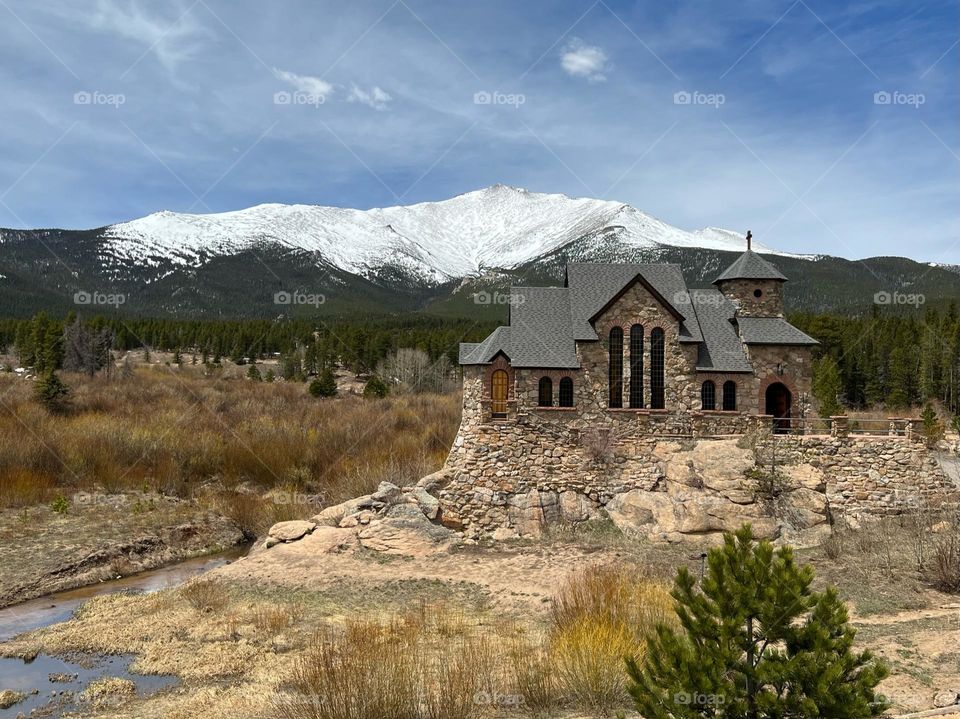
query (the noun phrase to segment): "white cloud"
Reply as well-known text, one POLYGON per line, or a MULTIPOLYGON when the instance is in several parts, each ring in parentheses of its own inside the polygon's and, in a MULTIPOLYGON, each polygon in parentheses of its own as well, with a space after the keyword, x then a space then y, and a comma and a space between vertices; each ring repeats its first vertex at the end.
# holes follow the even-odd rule
POLYGON ((361 88, 354 84, 347 98, 347 102, 358 102, 368 106, 376 110, 385 110, 392 97, 378 86, 374 86, 368 91, 361 88))
POLYGON ((175 5, 164 19, 149 14, 136 4, 130 3, 124 7, 112 0, 98 0, 95 12, 76 13, 73 8, 67 9, 64 13, 86 23, 91 27, 104 32, 109 32, 143 45, 156 56, 160 63, 170 71, 182 62, 191 59, 201 48, 202 39, 211 35, 198 21, 196 16, 188 10, 184 12, 175 5))
POLYGON ((320 96, 325 98, 333 93, 334 89, 333 85, 318 77, 306 75, 301 75, 291 72, 274 68, 273 71, 275 76, 280 80, 287 83, 299 91, 311 95, 320 96))
POLYGON ((564 51, 561 58, 561 65, 568 74, 574 77, 582 77, 591 82, 601 82, 606 80, 606 74, 609 70, 608 57, 605 51, 601 47, 585 45, 579 38, 573 38, 564 51))

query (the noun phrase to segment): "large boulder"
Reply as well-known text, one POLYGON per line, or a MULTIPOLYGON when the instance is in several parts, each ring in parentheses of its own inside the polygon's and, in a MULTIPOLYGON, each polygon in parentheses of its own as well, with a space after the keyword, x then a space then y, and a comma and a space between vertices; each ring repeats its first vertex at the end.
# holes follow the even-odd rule
POLYGON ((401 498, 401 488, 390 482, 383 481, 379 483, 378 489, 370 496, 374 503, 381 503, 388 506, 396 503, 401 498))
POLYGON ((372 495, 364 495, 326 508, 310 519, 317 525, 338 526, 344 517, 350 516, 356 514, 361 510, 371 508, 374 502, 372 495))
POLYGON ((805 529, 826 523, 828 519, 828 502, 825 494, 811 489, 799 487, 780 496, 778 510, 784 521, 794 529, 805 529))
POLYGON ((674 510, 674 503, 666 493, 641 490, 633 490, 628 492, 616 495, 606 505, 607 514, 616 526, 627 536, 649 536, 664 532, 678 532, 678 526, 674 510))
POLYGON ((455 470, 448 468, 444 468, 422 478, 417 482, 416 486, 430 492, 434 492, 440 489, 446 488, 455 477, 455 470))
POLYGON ((267 535, 281 542, 289 542, 298 540, 314 530, 317 526, 314 522, 305 520, 293 520, 276 523, 272 526, 267 535))
POLYGON ((782 466, 778 469, 785 477, 784 483, 787 487, 796 488, 802 488, 823 493, 826 489, 826 477, 823 471, 819 468, 807 463, 802 464, 782 466))
POLYGON ((419 508, 410 504, 398 504, 391 508, 384 519, 372 522, 358 533, 360 544, 365 548, 391 555, 423 556, 445 550, 452 546, 459 534, 445 527, 431 523, 419 508))
POLYGON ((508 499, 507 517, 511 526, 522 536, 536 538, 541 536, 545 527, 549 524, 557 522, 561 517, 558 498, 556 492, 540 491, 535 489, 522 494, 511 495, 508 499))
POLYGON ((933 701, 934 707, 939 708, 944 708, 953 706, 960 703, 960 693, 955 689, 948 689, 946 690, 940 691, 934 696, 933 701))
POLYGON ((594 519, 600 516, 599 506, 583 493, 570 490, 559 493, 559 511, 561 519, 568 523, 576 523, 594 519))
POLYGON ((668 491, 675 495, 685 493, 688 489, 706 489, 723 496, 731 502, 744 505, 753 503, 756 499, 753 485, 746 478, 745 473, 754 466, 754 458, 751 450, 738 447, 736 443, 726 440, 700 440, 691 449, 683 450, 677 443, 661 443, 655 453, 661 458, 668 491))
POLYGON ((420 509, 428 519, 433 520, 437 518, 440 508, 439 500, 423 488, 416 487, 407 495, 420 509))
POLYGON ((779 532, 776 521, 757 504, 744 505, 733 502, 723 496, 696 490, 689 490, 683 493, 661 492, 650 492, 642 490, 633 490, 613 497, 606 507, 607 514, 621 531, 630 536, 644 536, 653 541, 660 540, 676 541, 686 537, 699 538, 706 534, 737 530, 744 522, 751 522, 756 536, 774 538, 779 532))

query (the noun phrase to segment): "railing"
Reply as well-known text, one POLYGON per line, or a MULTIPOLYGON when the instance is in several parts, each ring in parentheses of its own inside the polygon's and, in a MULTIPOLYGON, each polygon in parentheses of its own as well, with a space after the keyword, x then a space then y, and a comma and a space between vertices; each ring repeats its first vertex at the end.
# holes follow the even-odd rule
POLYGON ((760 425, 772 429, 773 434, 806 435, 855 436, 895 437, 913 438, 917 436, 917 428, 922 420, 915 418, 853 418, 844 415, 827 418, 799 418, 795 417, 779 418, 768 415, 758 415, 757 419, 760 425))

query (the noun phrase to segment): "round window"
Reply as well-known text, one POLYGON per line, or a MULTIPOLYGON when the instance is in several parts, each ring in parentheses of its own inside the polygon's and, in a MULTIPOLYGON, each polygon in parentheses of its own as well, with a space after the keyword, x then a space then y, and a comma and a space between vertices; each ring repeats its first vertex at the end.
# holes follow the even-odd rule
POLYGON ((755 298, 760 298, 762 295, 762 290, 758 288, 754 290, 753 294, 755 298))

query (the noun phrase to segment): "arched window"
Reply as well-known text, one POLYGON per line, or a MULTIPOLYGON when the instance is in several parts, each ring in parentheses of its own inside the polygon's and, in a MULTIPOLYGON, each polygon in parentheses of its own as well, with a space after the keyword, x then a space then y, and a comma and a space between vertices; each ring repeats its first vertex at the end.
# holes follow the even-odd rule
POLYGON ((509 392, 508 387, 508 373, 502 369, 498 369, 493 372, 491 379, 491 410, 494 418, 506 418, 508 397, 509 392))
POLYGON ((573 407, 574 405, 573 380, 569 377, 564 377, 560 380, 559 387, 559 407, 573 407))
POLYGON ((630 332, 629 361, 630 373, 629 396, 629 408, 643 408, 643 347, 644 341, 642 325, 632 325, 630 332))
POLYGON ((614 327, 609 332, 609 408, 622 408, 623 382, 623 330, 619 327, 614 327))
POLYGON ((661 328, 654 328, 650 334, 650 377, 651 409, 663 409, 665 405, 665 373, 664 363, 665 359, 664 332, 661 328))
POLYGON ((723 384, 722 391, 722 409, 725 411, 734 411, 737 409, 736 394, 736 382, 729 380, 723 384))
POLYGON ((553 387, 551 377, 545 376, 540 378, 538 392, 538 405, 542 407, 549 407, 553 405, 553 387))
POLYGON ((707 380, 702 383, 701 388, 701 405, 703 410, 715 410, 716 406, 716 389, 713 381, 707 380))

